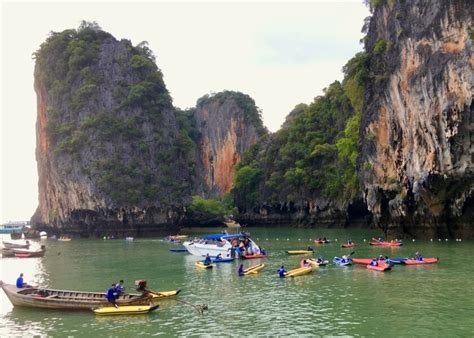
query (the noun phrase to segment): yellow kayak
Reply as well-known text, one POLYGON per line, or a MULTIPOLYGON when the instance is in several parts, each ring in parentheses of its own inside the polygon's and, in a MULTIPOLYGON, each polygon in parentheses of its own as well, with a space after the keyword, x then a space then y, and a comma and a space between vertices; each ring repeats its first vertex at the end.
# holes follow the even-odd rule
POLYGON ((294 277, 304 275, 313 271, 313 267, 301 267, 303 268, 299 268, 288 271, 285 275, 285 278, 292 277, 294 277))
POLYGON ((265 265, 262 263, 255 265, 244 270, 243 274, 246 275, 252 274, 256 274, 263 269, 265 265))
POLYGON ((200 261, 199 261, 195 263, 195 266, 199 268, 205 269, 209 269, 214 267, 216 265, 214 264, 204 265, 204 263, 200 261))
POLYGON ((312 254, 315 252, 311 250, 289 250, 287 251, 286 252, 291 255, 302 254, 312 254))
POLYGON ((160 305, 139 305, 135 306, 120 306, 117 308, 113 306, 94 309, 92 310, 98 315, 124 315, 141 314, 145 314, 157 309, 160 305))
POLYGON ((151 295, 153 299, 161 298, 165 298, 175 296, 181 292, 181 289, 177 289, 179 290, 165 291, 149 291, 149 293, 147 294, 151 295))
POLYGON ((326 260, 322 261, 324 262, 318 263, 316 259, 312 258, 307 259, 307 261, 313 266, 322 266, 328 264, 328 261, 326 260))

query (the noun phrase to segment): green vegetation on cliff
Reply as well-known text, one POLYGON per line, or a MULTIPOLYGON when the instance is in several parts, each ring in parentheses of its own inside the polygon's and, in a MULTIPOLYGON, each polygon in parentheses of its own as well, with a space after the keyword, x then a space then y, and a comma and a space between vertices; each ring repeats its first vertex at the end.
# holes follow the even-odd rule
POLYGON ((309 105, 300 105, 296 107, 282 129, 262 141, 247 152, 237 167, 234 191, 235 202, 241 211, 252 210, 257 204, 275 205, 281 202, 295 203, 320 197, 336 200, 349 200, 358 194, 358 184, 356 170, 357 148, 362 107, 364 98, 365 63, 366 55, 360 52, 343 67, 345 77, 342 83, 336 81, 324 90, 324 95, 318 97, 309 105))
POLYGON ((176 112, 152 53, 145 41, 134 47, 128 40, 117 41, 111 34, 102 31, 96 23, 83 22, 77 30, 72 29, 57 33, 53 32, 35 54, 36 61, 35 78, 37 91, 44 94, 47 117, 46 132, 53 161, 67 175, 79 171, 89 176, 100 193, 117 205, 179 205, 189 198, 194 167, 190 162, 191 152, 195 148, 196 133, 185 112, 176 112))

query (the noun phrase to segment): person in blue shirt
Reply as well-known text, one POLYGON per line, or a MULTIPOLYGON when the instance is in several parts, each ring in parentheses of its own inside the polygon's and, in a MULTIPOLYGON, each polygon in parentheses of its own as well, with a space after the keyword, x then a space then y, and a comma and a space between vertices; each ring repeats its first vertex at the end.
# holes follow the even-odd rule
POLYGON ((107 300, 111 303, 117 308, 118 308, 118 305, 116 303, 116 299, 117 293, 115 287, 115 285, 114 282, 108 290, 106 296, 107 300))
POLYGON ((348 263, 349 261, 348 256, 344 255, 343 254, 341 261, 339 262, 344 263, 348 263))
POLYGON ((278 273, 280 278, 286 277, 285 276, 286 272, 287 272, 284 267, 283 264, 277 271, 278 273))
POLYGON ((370 263, 371 266, 377 266, 378 264, 376 257, 375 259, 374 257, 370 263))
POLYGON ((212 262, 210 257, 209 254, 207 254, 203 262, 204 265, 210 265, 212 262))
POLYGON ((323 263, 324 262, 324 258, 321 256, 320 255, 317 259, 317 263, 323 263))
POLYGON ((238 271, 238 275, 241 276, 245 275, 244 274, 244 271, 243 264, 240 264, 238 271))
POLYGON ((22 288, 29 287, 29 285, 28 284, 24 282, 23 277, 23 273, 20 273, 20 276, 17 278, 16 283, 16 287, 18 288, 22 288))
POLYGON ((215 260, 222 260, 222 254, 220 253, 216 256, 215 260))
POLYGON ((118 295, 124 292, 124 281, 122 280, 120 280, 115 286, 116 291, 117 295, 118 295))
POLYGON ((419 254, 421 253, 417 252, 416 252, 415 256, 415 260, 420 261, 424 260, 423 259, 423 256, 419 254))

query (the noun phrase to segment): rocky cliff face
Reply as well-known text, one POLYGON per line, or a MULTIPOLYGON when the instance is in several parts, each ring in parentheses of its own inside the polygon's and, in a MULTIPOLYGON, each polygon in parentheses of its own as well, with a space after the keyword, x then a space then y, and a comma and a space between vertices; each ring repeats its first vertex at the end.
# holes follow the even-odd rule
POLYGON ((255 105, 249 97, 238 93, 206 97, 192 114, 175 109, 152 53, 144 43, 134 46, 127 40, 118 41, 93 23, 83 23, 79 29, 53 33, 36 53, 35 88, 37 95, 37 157, 39 177, 39 206, 31 221, 38 227, 50 227, 52 231, 78 233, 85 236, 111 234, 142 234, 159 231, 164 228, 178 226, 183 219, 193 194, 221 195, 231 188, 233 167, 246 147, 256 141, 263 128, 258 114, 249 113, 248 99, 255 105))
POLYGON ((146 45, 132 46, 128 40, 118 41, 110 35, 91 25, 85 25, 77 29, 52 34, 36 54, 35 87, 38 99, 37 142, 37 157, 39 177, 39 206, 33 218, 34 224, 52 226, 66 230, 84 233, 100 233, 103 228, 125 231, 158 224, 172 225, 178 222, 184 211, 184 205, 190 201, 191 173, 186 166, 187 154, 186 148, 181 144, 174 110, 160 71, 154 63, 153 57, 146 45))
POLYGON ((210 96, 205 96, 198 101, 197 107, 194 111, 196 126, 200 133, 198 149, 200 163, 198 175, 198 193, 208 197, 221 197, 232 189, 233 184, 235 164, 239 163, 243 152, 256 143, 259 138, 268 132, 262 124, 255 102, 247 95, 235 92, 226 91, 210 96))
POLYGON ((362 149, 360 161, 360 175, 368 207, 381 227, 395 234, 406 233, 415 236, 443 236, 474 235, 472 225, 474 205, 472 193, 474 189, 474 122, 473 87, 474 81, 473 32, 472 28, 474 8, 473 1, 384 1, 374 9, 366 42, 366 49, 369 54, 368 67, 372 81, 368 82, 362 127, 362 149))

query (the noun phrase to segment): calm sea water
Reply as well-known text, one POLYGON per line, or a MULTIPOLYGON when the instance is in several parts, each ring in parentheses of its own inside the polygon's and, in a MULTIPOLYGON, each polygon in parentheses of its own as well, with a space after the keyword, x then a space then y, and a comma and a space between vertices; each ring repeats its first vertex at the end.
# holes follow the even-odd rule
MULTIPOLYGON (((112 282, 123 279, 130 288, 136 279, 146 279, 150 288, 163 291, 181 288, 183 292, 175 299, 161 301, 159 311, 146 315, 115 317, 97 317, 91 312, 71 312, 13 307, 4 293, 0 290, 0 336, 109 337, 168 336, 319 336, 371 336, 474 337, 474 266, 471 262, 474 246, 472 241, 408 241, 402 248, 387 248, 369 247, 368 240, 379 233, 362 230, 268 229, 251 229, 253 239, 270 253, 263 271, 258 275, 238 277, 236 273, 239 262, 221 264, 212 270, 197 270, 194 265, 198 258, 189 254, 169 252, 175 245, 155 239, 136 239, 133 243, 122 240, 75 240, 68 242, 46 240, 47 252, 44 257, 27 259, 1 258, 0 279, 13 284, 22 271, 27 282, 57 289, 105 291, 112 282), (418 250, 426 257, 440 257, 440 263, 426 266, 395 266, 391 272, 383 273, 368 270, 362 266, 340 267, 330 264, 308 275, 289 279, 279 279, 275 271, 282 263, 288 269, 298 266, 302 256, 289 256, 284 251, 290 249, 302 249, 313 243, 309 240, 324 236, 334 241, 330 244, 315 246, 316 253, 330 260, 335 256, 355 251, 354 257, 371 257, 382 254, 394 257, 412 256, 418 250), (208 304, 209 310, 202 315, 188 304, 208 304), (342 249, 339 244, 349 238, 356 242, 355 249, 342 249)), ((255 260, 243 262, 246 267, 260 262, 255 260)))

